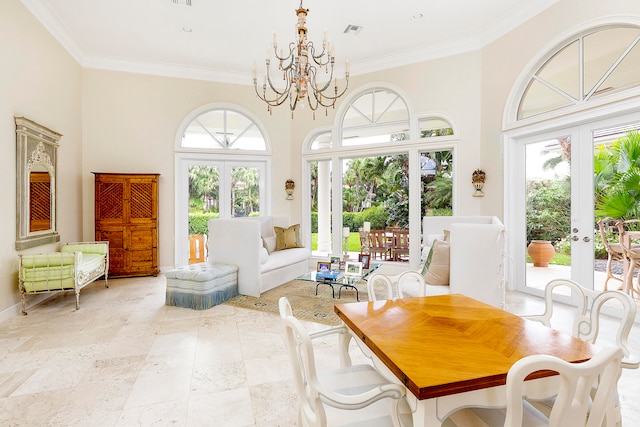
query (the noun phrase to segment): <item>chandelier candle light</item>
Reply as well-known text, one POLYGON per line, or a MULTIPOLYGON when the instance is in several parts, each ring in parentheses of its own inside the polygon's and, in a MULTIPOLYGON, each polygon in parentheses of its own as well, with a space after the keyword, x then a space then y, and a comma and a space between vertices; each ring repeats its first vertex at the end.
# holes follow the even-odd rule
POLYGON ((307 40, 306 18, 309 10, 304 8, 301 1, 296 13, 298 17, 296 27, 297 34, 295 42, 289 43, 289 51, 284 55, 282 49, 278 50, 275 32, 273 38, 273 50, 275 58, 278 62, 278 71, 282 72, 283 87, 277 87, 272 78, 270 51, 267 47, 266 73, 263 79, 262 92, 258 88, 258 80, 255 65, 253 71, 253 80, 256 93, 259 98, 267 103, 269 113, 272 114, 272 107, 281 105, 288 99, 291 112, 291 118, 299 102, 302 109, 307 104, 313 112, 314 120, 316 110, 320 107, 325 107, 325 114, 328 114, 328 107, 335 108, 335 101, 347 91, 349 76, 349 65, 347 60, 345 67, 345 86, 339 93, 338 79, 334 75, 334 67, 335 59, 333 46, 327 42, 326 31, 323 39, 321 52, 317 53, 314 43, 307 40), (326 81, 322 80, 318 75, 324 69, 326 76, 326 81))

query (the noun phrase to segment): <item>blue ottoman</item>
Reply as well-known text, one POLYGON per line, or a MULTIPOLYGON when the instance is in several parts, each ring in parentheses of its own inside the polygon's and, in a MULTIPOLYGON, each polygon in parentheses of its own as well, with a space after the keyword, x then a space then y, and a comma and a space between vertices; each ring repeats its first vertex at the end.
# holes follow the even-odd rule
POLYGON ((177 268, 166 272, 166 305, 202 310, 208 309, 238 295, 237 274, 238 269, 237 265, 203 262, 177 268))

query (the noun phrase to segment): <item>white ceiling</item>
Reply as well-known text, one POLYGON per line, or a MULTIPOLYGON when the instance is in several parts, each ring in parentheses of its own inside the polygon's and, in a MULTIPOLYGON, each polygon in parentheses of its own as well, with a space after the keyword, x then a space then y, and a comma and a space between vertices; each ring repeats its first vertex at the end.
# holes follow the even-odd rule
MULTIPOLYGON (((271 44, 275 31, 280 45, 285 46, 294 39, 298 0, 20 0, 60 42, 83 67, 125 71, 234 83, 250 84, 253 67, 256 63, 259 71, 263 68, 267 46, 271 44)), ((478 49, 556 3, 559 0, 401 0, 397 1, 347 0, 304 0, 303 6, 309 10, 307 22, 309 40, 319 46, 325 29, 335 48, 336 61, 341 76, 345 60, 349 58, 351 74, 360 74, 478 49), (344 29, 351 24, 361 26, 362 30, 356 35, 343 34, 344 29), (424 14, 424 19, 414 20, 416 14, 424 14)))

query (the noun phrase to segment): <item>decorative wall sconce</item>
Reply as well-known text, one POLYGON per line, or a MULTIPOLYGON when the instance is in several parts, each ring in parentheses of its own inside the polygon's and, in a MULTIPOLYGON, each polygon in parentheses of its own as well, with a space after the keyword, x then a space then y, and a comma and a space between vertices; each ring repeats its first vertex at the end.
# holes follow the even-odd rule
POLYGON ((476 169, 472 175, 472 183, 476 190, 473 195, 475 197, 482 197, 485 195, 482 191, 485 181, 486 177, 486 173, 480 169, 476 169))
POLYGON ((287 194, 286 199, 287 200, 293 200, 293 194, 295 187, 295 183, 293 180, 289 179, 285 182, 285 190, 287 194))

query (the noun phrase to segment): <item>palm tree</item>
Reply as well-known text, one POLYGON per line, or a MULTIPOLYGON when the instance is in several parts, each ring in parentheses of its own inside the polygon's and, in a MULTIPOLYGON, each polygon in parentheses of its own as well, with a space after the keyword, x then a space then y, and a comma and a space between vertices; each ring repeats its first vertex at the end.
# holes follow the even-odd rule
POLYGON ((640 217, 640 133, 631 130, 626 136, 617 140, 609 147, 602 146, 597 149, 594 156, 595 192, 596 215, 603 218, 609 216, 615 218, 628 219, 640 217))

